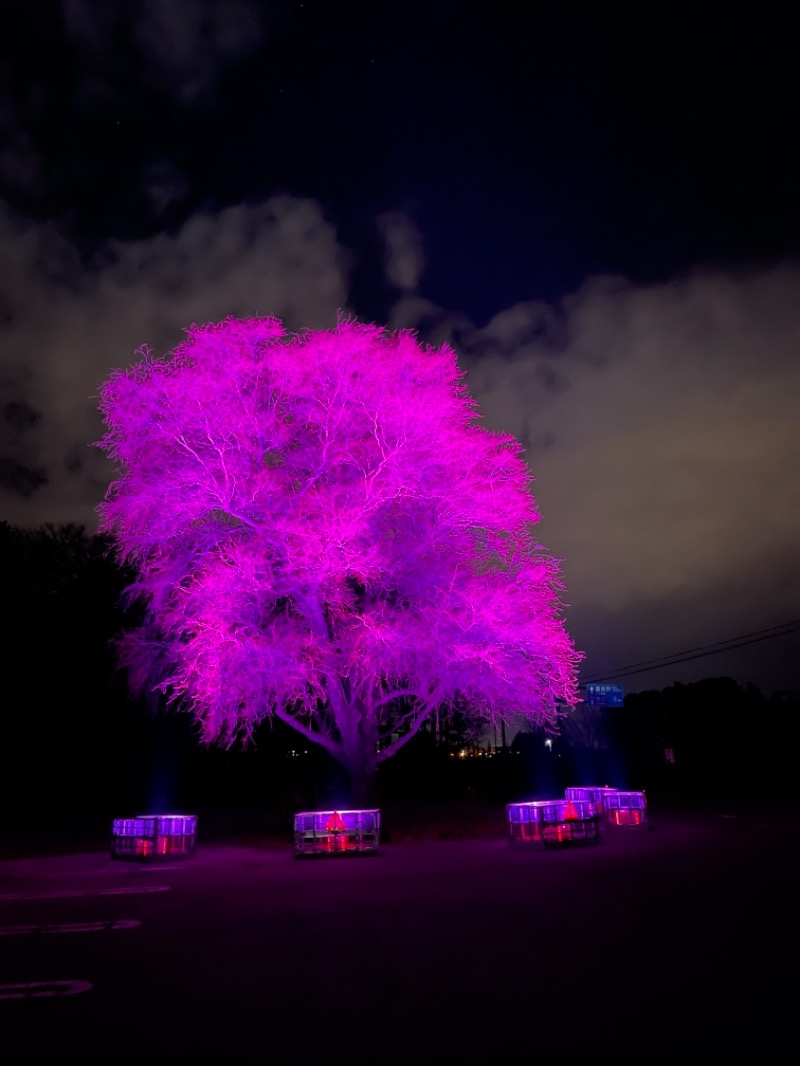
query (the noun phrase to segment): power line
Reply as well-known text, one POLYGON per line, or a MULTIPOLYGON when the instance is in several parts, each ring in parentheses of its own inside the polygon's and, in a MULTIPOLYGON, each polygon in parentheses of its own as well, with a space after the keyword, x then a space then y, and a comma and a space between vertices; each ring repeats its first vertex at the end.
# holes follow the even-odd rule
POLYGON ((800 628, 800 620, 794 620, 782 624, 710 644, 698 646, 655 659, 646 660, 623 666, 612 672, 593 676, 580 684, 578 688, 584 688, 589 684, 651 671, 663 667, 674 665, 719 653, 793 633, 800 628))
POLYGON ((725 651, 725 646, 749 640, 749 638, 760 638, 764 635, 783 635, 782 631, 790 627, 800 626, 800 619, 781 624, 712 643, 681 650, 658 658, 645 660, 619 667, 620 671, 671 661, 683 655, 690 655, 710 649, 718 648, 725 651))

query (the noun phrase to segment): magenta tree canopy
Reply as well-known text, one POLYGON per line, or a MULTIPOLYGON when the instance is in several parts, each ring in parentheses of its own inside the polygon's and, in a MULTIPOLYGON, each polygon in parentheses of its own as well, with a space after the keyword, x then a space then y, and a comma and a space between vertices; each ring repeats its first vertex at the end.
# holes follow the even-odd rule
POLYGON ((334 330, 287 335, 275 318, 232 319, 187 330, 187 339, 163 360, 142 349, 134 366, 113 373, 101 387, 100 406, 107 432, 98 444, 116 464, 117 475, 99 509, 101 530, 111 534, 120 560, 132 565, 137 578, 128 593, 146 606, 146 623, 122 641, 121 656, 134 686, 156 686, 196 718, 205 742, 247 741, 257 723, 274 715, 326 749, 350 771, 355 788, 414 736, 428 716, 456 705, 480 722, 525 718, 527 726, 555 729, 563 712, 577 701, 577 653, 563 623, 560 566, 533 538, 538 515, 525 462, 515 438, 485 430, 451 348, 422 347, 412 334, 341 321, 334 330))

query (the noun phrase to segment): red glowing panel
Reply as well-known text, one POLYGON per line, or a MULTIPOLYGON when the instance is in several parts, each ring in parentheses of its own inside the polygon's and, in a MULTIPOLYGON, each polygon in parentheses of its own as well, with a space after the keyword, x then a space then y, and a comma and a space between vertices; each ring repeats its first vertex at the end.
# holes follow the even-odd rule
POLYGON ((611 819, 614 824, 619 825, 632 825, 637 826, 642 824, 643 816, 641 810, 629 810, 624 809, 620 810, 615 810, 611 812, 611 819))

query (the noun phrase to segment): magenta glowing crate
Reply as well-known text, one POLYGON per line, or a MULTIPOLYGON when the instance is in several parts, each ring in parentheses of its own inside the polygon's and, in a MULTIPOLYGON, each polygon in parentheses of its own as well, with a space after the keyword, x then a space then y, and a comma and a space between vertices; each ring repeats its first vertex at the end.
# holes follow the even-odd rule
POLYGON ((116 859, 163 861, 190 857, 195 852, 197 829, 197 816, 180 814, 157 814, 153 815, 138 815, 131 818, 120 818, 113 821, 111 858, 116 859))
POLYGON ((615 790, 605 799, 605 821, 609 826, 622 827, 644 827, 647 822, 647 806, 646 795, 644 791, 629 791, 615 790))
POLYGON ((588 800, 594 802, 597 808, 597 814, 603 814, 607 808, 606 800, 609 795, 617 792, 619 790, 606 786, 582 786, 580 787, 569 787, 565 789, 565 798, 568 800, 588 800))
POLYGON ((370 854, 377 852, 380 844, 380 811, 376 809, 360 810, 337 810, 304 812, 296 813, 294 819, 294 844, 296 856, 325 855, 347 855, 370 854))
POLYGON ((511 845, 539 846, 546 848, 600 842, 600 820, 594 800, 571 800, 566 799, 541 800, 507 804, 507 815, 511 845))

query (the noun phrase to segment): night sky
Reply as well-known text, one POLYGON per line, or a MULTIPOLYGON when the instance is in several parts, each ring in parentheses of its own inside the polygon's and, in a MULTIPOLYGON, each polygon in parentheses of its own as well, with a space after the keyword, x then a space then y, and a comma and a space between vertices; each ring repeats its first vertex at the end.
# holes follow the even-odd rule
POLYGON ((0 12, 0 518, 24 527, 75 522, 92 528, 112 470, 94 443, 101 433, 96 394, 111 369, 131 365, 141 344, 161 354, 179 344, 186 326, 232 315, 275 315, 291 330, 332 327, 339 312, 454 346, 487 425, 523 440, 542 517, 538 537, 563 562, 567 625, 585 657, 581 680, 612 678, 629 692, 725 674, 769 691, 800 688, 800 179, 796 138, 798 98, 794 33, 767 4, 741 16, 731 9, 682 15, 645 5, 338 2, 11 0, 0 12))

